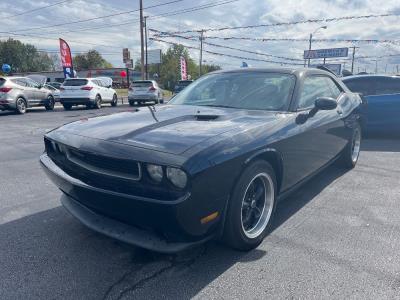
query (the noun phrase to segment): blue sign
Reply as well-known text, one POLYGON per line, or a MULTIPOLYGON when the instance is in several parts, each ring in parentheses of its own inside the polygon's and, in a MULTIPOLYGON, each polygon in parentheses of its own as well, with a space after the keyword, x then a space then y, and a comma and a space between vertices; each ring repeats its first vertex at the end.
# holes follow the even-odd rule
POLYGON ((332 48, 330 49, 326 49, 306 50, 304 52, 304 59, 310 59, 327 58, 348 57, 348 48, 332 48))
POLYGON ((7 64, 3 64, 2 67, 2 71, 5 73, 9 73, 11 70, 11 66, 7 64))

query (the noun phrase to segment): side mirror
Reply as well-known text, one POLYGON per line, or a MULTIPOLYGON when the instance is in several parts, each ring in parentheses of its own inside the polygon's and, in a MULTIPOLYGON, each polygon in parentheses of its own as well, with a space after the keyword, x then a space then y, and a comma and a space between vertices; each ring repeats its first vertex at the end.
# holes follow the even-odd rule
POLYGON ((320 97, 315 100, 315 108, 318 110, 333 110, 337 108, 337 103, 335 99, 327 97, 320 97))

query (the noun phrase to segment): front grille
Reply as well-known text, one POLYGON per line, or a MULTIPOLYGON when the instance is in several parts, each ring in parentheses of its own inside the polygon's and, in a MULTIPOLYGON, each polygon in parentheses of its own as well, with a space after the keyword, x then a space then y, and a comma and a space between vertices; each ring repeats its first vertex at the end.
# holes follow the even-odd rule
POLYGON ((51 141, 45 137, 45 146, 47 154, 53 162, 67 174, 91 186, 111 191, 143 197, 163 200, 167 201, 177 199, 185 194, 185 191, 171 189, 163 184, 154 184, 148 177, 147 173, 142 171, 141 163, 133 160, 115 158, 79 150, 75 148, 51 141))
POLYGON ((78 150, 64 145, 52 142, 46 139, 45 143, 46 145, 46 151, 51 159, 58 164, 64 169, 68 170, 78 176, 78 178, 85 182, 85 174, 101 175, 99 176, 117 178, 125 180, 132 180, 137 181, 141 179, 141 167, 139 163, 135 161, 115 158, 78 150))

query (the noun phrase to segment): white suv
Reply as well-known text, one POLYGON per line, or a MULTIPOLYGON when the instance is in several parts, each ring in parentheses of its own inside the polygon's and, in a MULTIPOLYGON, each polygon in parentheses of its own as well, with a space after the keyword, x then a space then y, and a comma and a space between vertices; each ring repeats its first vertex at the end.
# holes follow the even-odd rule
POLYGON ((109 103, 113 106, 117 106, 118 98, 116 92, 112 87, 112 78, 74 78, 72 79, 66 79, 60 89, 60 101, 66 110, 70 110, 73 105, 86 105, 87 108, 94 108, 99 109, 103 103, 109 103))

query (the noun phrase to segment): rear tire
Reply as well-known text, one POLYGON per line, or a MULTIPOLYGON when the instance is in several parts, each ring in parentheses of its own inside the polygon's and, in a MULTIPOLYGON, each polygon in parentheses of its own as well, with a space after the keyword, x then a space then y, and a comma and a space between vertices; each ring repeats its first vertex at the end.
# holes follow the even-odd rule
POLYGON ((357 124, 353 129, 352 137, 345 148, 342 153, 339 161, 340 165, 344 167, 345 168, 350 169, 354 168, 358 161, 361 145, 362 135, 361 131, 361 127, 357 122, 357 124))
POLYGON ((100 96, 98 94, 95 99, 95 103, 93 104, 93 108, 98 109, 100 109, 102 105, 102 101, 100 96))
POLYGON ((45 106, 45 109, 49 111, 49 110, 53 110, 55 105, 55 102, 53 97, 51 96, 50 95, 47 99, 48 102, 47 103, 45 106))
POLYGON ((118 104, 118 98, 116 94, 113 95, 113 101, 112 99, 111 105, 112 107, 116 107, 118 104))
POLYGON ((233 190, 228 209, 225 222, 223 239, 227 245, 237 250, 246 251, 256 248, 263 240, 271 228, 272 221, 276 206, 276 196, 277 184, 274 170, 269 163, 263 160, 257 160, 250 164, 244 171, 240 177, 233 190))
POLYGON ((63 105, 64 109, 68 111, 71 110, 72 106, 72 104, 64 103, 63 105))
POLYGON ((16 112, 19 114, 25 114, 27 109, 27 104, 25 100, 26 99, 20 98, 18 98, 16 102, 16 112))

